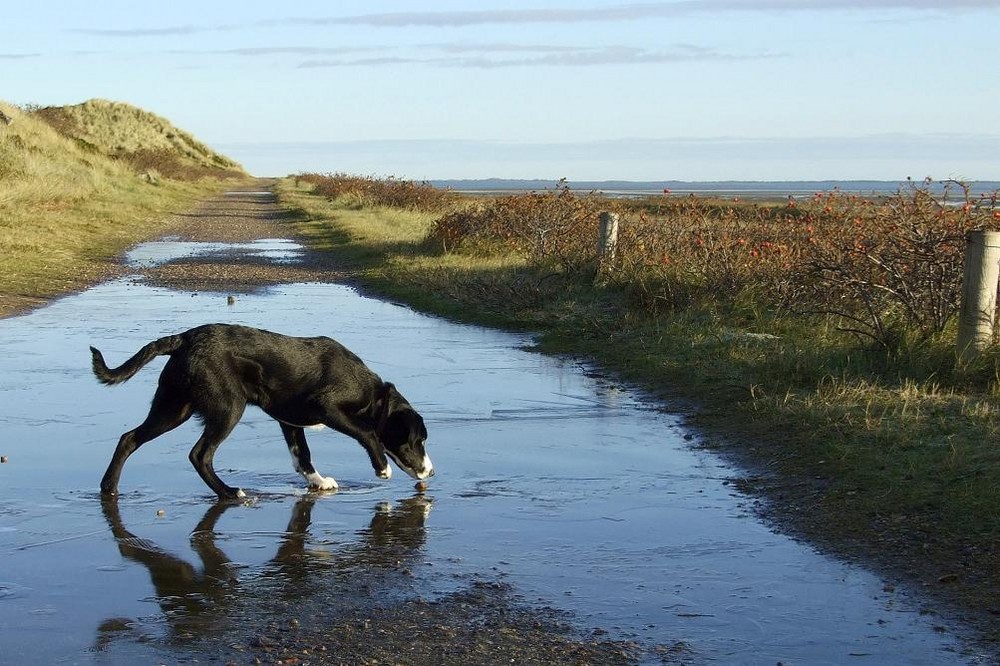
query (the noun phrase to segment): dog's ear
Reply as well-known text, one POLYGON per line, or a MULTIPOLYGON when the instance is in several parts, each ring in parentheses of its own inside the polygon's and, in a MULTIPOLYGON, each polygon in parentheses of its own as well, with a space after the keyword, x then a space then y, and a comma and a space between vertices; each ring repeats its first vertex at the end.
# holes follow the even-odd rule
POLYGON ((383 421, 392 412, 396 410, 400 406, 400 402, 403 400, 401 395, 393 384, 389 382, 385 382, 380 392, 380 399, 378 403, 378 408, 379 412, 382 416, 383 421))
POLYGON ((393 384, 385 381, 378 389, 376 393, 368 404, 361 408, 356 412, 358 416, 365 416, 372 418, 379 419, 387 414, 394 401, 393 396, 399 396, 398 392, 393 384))

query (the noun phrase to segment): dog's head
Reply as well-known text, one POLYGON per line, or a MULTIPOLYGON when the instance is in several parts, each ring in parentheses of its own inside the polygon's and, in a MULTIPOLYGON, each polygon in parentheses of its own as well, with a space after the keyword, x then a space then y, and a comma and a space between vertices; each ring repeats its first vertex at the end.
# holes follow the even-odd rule
POLYGON ((421 480, 428 478, 434 474, 433 466, 425 451, 425 441, 427 437, 427 431, 422 418, 396 389, 393 385, 386 383, 385 390, 384 420, 378 429, 378 434, 388 456, 404 471, 412 477, 421 480))

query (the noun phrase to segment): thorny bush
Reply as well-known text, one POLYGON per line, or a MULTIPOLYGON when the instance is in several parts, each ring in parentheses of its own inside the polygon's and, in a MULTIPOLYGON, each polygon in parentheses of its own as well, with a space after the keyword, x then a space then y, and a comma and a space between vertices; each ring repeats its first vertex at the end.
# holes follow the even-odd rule
POLYGON ((339 173, 329 174, 305 173, 295 176, 297 181, 309 183, 314 186, 313 193, 331 199, 344 199, 361 206, 377 206, 392 207, 416 211, 441 212, 453 205, 458 199, 458 195, 451 191, 439 189, 426 182, 418 182, 394 178, 379 178, 372 176, 361 176, 339 173))
POLYGON ((595 195, 577 195, 561 181, 558 189, 505 196, 472 204, 463 209, 445 215, 436 221, 429 235, 429 242, 446 251, 462 248, 469 250, 476 245, 492 248, 497 245, 527 257, 540 266, 575 273, 592 265, 597 253, 598 214, 614 206, 614 202, 595 195))
POLYGON ((908 335, 922 342, 945 329, 957 313, 960 303, 966 233, 975 229, 992 228, 997 226, 996 193, 984 194, 974 201, 968 186, 947 183, 942 195, 934 195, 927 180, 878 203, 836 193, 816 196, 807 216, 811 225, 822 231, 810 237, 809 251, 803 255, 804 289, 807 306, 840 319, 843 328, 873 341, 891 351, 908 335), (958 201, 950 201, 956 189, 959 193, 958 201))
POLYGON ((905 339, 921 341, 945 330, 956 314, 961 286, 964 237, 969 230, 1000 226, 996 192, 973 196, 967 185, 947 182, 943 188, 929 180, 912 184, 890 196, 870 198, 834 191, 775 205, 670 196, 628 202, 591 195, 578 196, 564 185, 553 191, 506 196, 474 204, 439 218, 428 239, 445 250, 472 251, 484 247, 523 254, 540 268, 591 277, 596 266, 598 215, 603 209, 623 212, 615 258, 605 259, 599 269, 604 284, 618 288, 638 306, 650 312, 703 302, 746 303, 782 311, 832 316, 840 327, 892 352, 905 339))

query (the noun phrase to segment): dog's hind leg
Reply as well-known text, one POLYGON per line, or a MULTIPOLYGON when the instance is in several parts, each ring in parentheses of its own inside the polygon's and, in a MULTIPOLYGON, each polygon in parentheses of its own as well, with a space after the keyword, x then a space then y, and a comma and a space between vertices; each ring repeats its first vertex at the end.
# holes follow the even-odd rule
POLYGON ((339 486, 333 477, 325 477, 317 472, 311 461, 311 453, 306 441, 303 428, 280 423, 281 428, 291 456, 294 469, 306 479, 310 487, 322 490, 336 490, 339 486))
POLYGON ((188 402, 171 398, 167 392, 158 389, 154 396, 150 410, 144 422, 136 428, 122 435, 109 465, 100 483, 101 493, 105 495, 116 495, 118 491, 118 483, 124 465, 129 456, 145 443, 179 426, 190 418, 193 407, 188 402))
POLYGON ((242 415, 244 407, 241 406, 229 413, 212 415, 204 415, 205 430, 192 449, 189 455, 189 459, 198 473, 208 486, 222 499, 233 499, 246 497, 241 489, 228 486, 217 476, 213 465, 214 455, 217 448, 231 432, 242 415))

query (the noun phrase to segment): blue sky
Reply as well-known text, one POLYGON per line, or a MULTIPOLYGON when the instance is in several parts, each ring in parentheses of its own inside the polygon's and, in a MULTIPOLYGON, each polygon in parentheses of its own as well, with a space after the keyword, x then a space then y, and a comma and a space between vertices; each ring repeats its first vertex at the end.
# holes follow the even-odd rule
POLYGON ((0 99, 18 104, 65 105, 96 97, 128 102, 159 114, 262 175, 336 171, 420 179, 505 177, 583 180, 753 180, 954 178, 1000 181, 999 0, 685 0, 633 3, 553 0, 477 2, 256 2, 35 1, 5 5, 0 36, 0 99))

